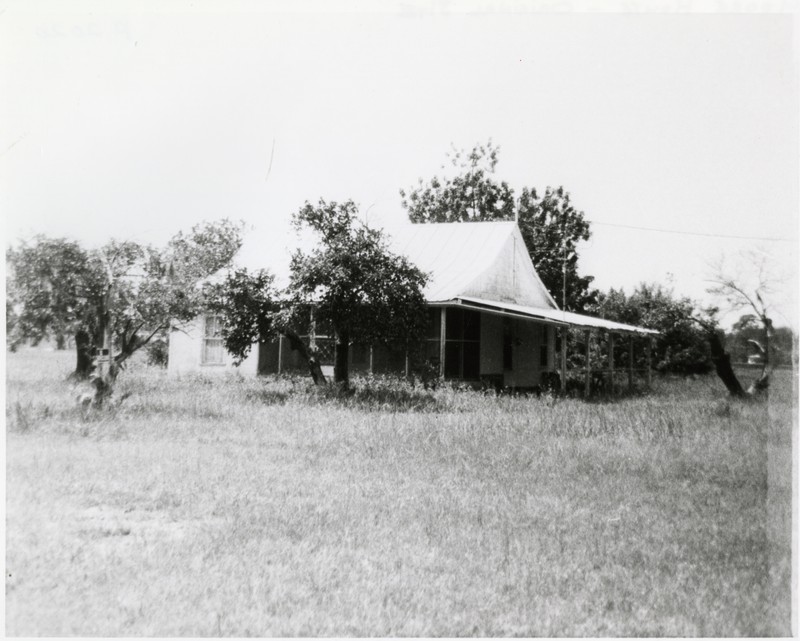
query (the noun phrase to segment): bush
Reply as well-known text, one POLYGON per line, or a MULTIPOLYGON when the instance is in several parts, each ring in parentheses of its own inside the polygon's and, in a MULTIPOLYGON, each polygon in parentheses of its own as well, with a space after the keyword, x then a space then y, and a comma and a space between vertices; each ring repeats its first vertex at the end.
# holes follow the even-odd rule
POLYGON ((146 350, 147 362, 150 365, 166 368, 168 364, 168 340, 165 338, 158 338, 149 343, 145 349, 146 350))

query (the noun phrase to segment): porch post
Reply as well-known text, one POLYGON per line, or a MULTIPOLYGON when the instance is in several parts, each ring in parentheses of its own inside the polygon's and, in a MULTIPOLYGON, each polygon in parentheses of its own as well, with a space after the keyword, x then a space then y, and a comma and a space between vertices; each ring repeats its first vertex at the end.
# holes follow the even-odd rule
POLYGON ((634 337, 632 333, 629 337, 628 354, 629 358, 628 373, 628 385, 629 391, 633 391, 633 376, 634 362, 633 349, 634 337))
POLYGON ((585 396, 588 397, 591 392, 591 361, 590 352, 591 330, 587 329, 584 332, 586 352, 585 361, 586 366, 585 379, 585 396))
POLYGON ((442 307, 441 310, 440 337, 440 348, 439 377, 444 380, 445 372, 445 352, 446 330, 446 307, 442 307))
POLYGON ((652 370, 651 366, 652 350, 652 338, 649 334, 647 339, 646 354, 646 358, 647 368, 646 377, 648 391, 652 386, 652 370))
POLYGON ((369 350, 369 374, 373 374, 373 347, 374 346, 370 345, 369 350))
POLYGON ((568 327, 560 327, 561 339, 561 354, 560 352, 561 382, 560 380, 562 394, 566 394, 567 382, 567 357, 568 335, 568 327))
POLYGON ((279 333, 278 350, 278 354, 277 373, 281 375, 282 369, 282 364, 283 342, 283 335, 279 333))
POLYGON ((613 332, 609 332, 609 357, 608 355, 610 378, 610 386, 609 386, 612 397, 614 393, 614 353, 615 335, 613 332))

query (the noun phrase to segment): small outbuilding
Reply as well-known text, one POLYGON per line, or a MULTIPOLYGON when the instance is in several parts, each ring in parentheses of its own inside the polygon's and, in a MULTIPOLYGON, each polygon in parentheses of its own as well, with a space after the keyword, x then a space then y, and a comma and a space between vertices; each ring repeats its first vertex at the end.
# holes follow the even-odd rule
MULTIPOLYGON (((560 310, 536 272, 516 222, 461 222, 434 224, 409 224, 389 232, 391 250, 405 256, 430 277, 424 292, 430 315, 429 331, 424 344, 425 359, 442 379, 479 383, 500 388, 531 389, 556 380, 563 390, 566 384, 567 330, 581 328, 587 345, 594 331, 607 332, 611 349, 607 370, 613 388, 614 375, 613 350, 614 336, 652 336, 656 331, 560 310)), ((207 314, 189 325, 174 329, 170 337, 169 372, 228 372, 234 368, 232 357, 223 349, 218 318, 207 314)), ((278 340, 256 346, 237 370, 249 374, 266 374, 305 370, 303 362, 289 349, 288 341, 278 340)), ((402 350, 370 345, 352 345, 350 352, 351 372, 409 373, 409 356, 402 350)), ((322 333, 308 337, 320 351, 323 370, 333 362, 333 339, 322 333)), ((587 392, 592 380, 592 367, 586 358, 585 377, 587 392)), ((632 379, 633 340, 629 342, 629 383, 632 379)))

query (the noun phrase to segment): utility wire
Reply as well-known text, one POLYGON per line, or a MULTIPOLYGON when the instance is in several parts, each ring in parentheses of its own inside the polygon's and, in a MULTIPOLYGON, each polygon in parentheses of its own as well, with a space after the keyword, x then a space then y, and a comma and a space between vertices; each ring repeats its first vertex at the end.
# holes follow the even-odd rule
POLYGON ((666 229, 637 226, 604 222, 594 220, 586 219, 587 222, 598 225, 648 231, 664 233, 668 233, 684 235, 690 235, 707 237, 765 241, 774 242, 781 242, 798 243, 797 239, 770 237, 757 237, 721 234, 717 234, 666 229))

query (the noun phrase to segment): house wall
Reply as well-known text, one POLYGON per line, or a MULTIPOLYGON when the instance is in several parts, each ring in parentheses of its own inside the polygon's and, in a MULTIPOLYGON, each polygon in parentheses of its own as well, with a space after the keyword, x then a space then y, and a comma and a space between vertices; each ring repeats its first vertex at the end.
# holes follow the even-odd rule
POLYGON ((537 337, 540 325, 519 319, 512 319, 512 369, 504 371, 504 385, 508 387, 519 387, 524 388, 537 386, 540 382, 538 362, 538 344, 537 337))
MULTIPOLYGON (((509 387, 534 387, 541 383, 541 369, 539 363, 540 324, 519 319, 511 319, 513 340, 511 370, 503 370, 503 317, 496 314, 481 313, 480 346, 480 373, 482 377, 497 377, 497 383, 509 387)), ((223 364, 202 364, 203 317, 170 333, 168 373, 175 374, 194 372, 212 375, 229 372, 239 372, 246 375, 278 373, 278 340, 254 346, 248 356, 239 367, 234 366, 232 356, 226 352, 223 364)), ((372 357, 374 374, 389 373, 404 374, 405 358, 402 352, 375 345, 372 357)), ((281 345, 281 372, 307 374, 307 366, 297 353, 290 349, 288 340, 282 340, 281 345)), ((353 345, 350 351, 351 373, 369 373, 369 346, 353 345)), ((555 362, 555 329, 548 326, 548 369, 553 369, 555 362)), ((332 369, 326 362, 325 375, 332 375, 332 369)))
POLYGON ((168 373, 173 376, 185 373, 199 373, 214 375, 235 372, 239 372, 246 375, 254 375, 258 372, 259 345, 254 345, 247 357, 238 367, 234 365, 232 356, 226 351, 224 355, 222 364, 202 364, 203 338, 203 317, 198 317, 195 321, 181 325, 180 329, 171 331, 169 341, 168 373))

